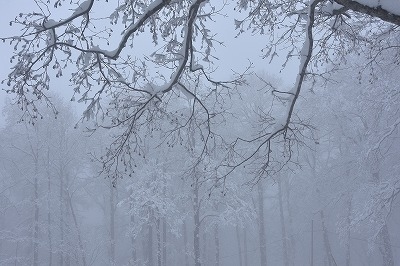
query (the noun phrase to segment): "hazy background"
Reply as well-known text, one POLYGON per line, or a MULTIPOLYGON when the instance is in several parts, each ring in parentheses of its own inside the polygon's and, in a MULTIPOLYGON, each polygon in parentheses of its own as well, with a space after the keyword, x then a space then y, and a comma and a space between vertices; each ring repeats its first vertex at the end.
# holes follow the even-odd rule
MULTIPOLYGON (((102 171, 102 165, 98 160, 113 139, 109 131, 100 130, 90 137, 81 131, 73 128, 85 105, 68 101, 72 95, 67 76, 55 80, 51 90, 62 97, 54 100, 61 113, 56 120, 50 110, 44 111, 46 119, 40 120, 35 126, 18 123, 17 106, 7 106, 8 124, 1 115, 0 151, 0 265, 32 265, 35 243, 40 265, 179 265, 194 265, 195 250, 199 252, 204 265, 238 266, 269 265, 297 266, 314 264, 319 266, 348 265, 393 266, 400 262, 400 203, 397 195, 400 190, 400 134, 397 129, 400 106, 398 70, 388 63, 379 70, 376 81, 370 82, 368 72, 359 73, 358 68, 367 59, 356 55, 349 55, 346 69, 332 74, 332 83, 317 82, 315 91, 307 82, 296 106, 295 126, 301 128, 299 145, 293 146, 293 161, 282 171, 254 182, 259 164, 242 167, 227 177, 225 187, 213 190, 213 177, 218 176, 217 165, 227 153, 223 145, 212 154, 208 154, 198 166, 191 168, 202 150, 199 131, 183 128, 180 137, 161 142, 175 120, 191 116, 187 101, 177 100, 169 105, 168 116, 148 124, 151 130, 140 131, 146 144, 146 153, 135 150, 132 171, 116 182, 102 171), (394 130, 382 140, 390 125, 394 130), (377 144, 381 150, 371 156, 377 144), (194 243, 197 236, 200 243, 194 243)), ((220 59, 214 78, 229 79, 234 71, 241 72, 251 61, 254 65, 254 71, 267 80, 286 88, 292 86, 298 69, 296 58, 281 71, 285 51, 271 64, 260 57, 260 51, 267 40, 247 33, 235 38, 233 19, 230 15, 217 23, 219 35, 226 47, 218 47, 214 55, 220 59)), ((264 133, 270 105, 280 109, 279 103, 272 102, 271 94, 258 89, 264 85, 256 77, 249 77, 250 86, 244 86, 224 104, 210 102, 231 112, 213 124, 215 131, 228 139, 238 136, 252 137, 264 133)), ((16 34, 8 24, 18 13, 31 11, 35 6, 28 0, 2 1, 0 21, 0 37, 16 34)), ((0 53, 0 77, 5 78, 9 71, 12 48, 3 44, 0 53)), ((255 151, 257 142, 241 146, 244 150, 255 151)), ((0 108, 4 107, 5 93, 0 91, 0 108)), ((273 151, 280 150, 282 142, 276 141, 273 151)), ((383 58, 389 62, 391 54, 383 58)))

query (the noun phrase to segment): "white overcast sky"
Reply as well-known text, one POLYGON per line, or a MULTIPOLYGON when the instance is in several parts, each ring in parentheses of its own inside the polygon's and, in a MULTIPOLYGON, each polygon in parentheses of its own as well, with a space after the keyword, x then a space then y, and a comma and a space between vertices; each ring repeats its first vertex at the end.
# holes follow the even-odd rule
MULTIPOLYGON (((232 38, 235 34, 233 22, 233 16, 215 25, 219 29, 212 29, 213 32, 218 32, 217 36, 225 42, 225 47, 218 47, 216 55, 220 60, 217 71, 218 79, 228 78, 234 73, 230 70, 235 70, 239 72, 245 68, 248 64, 249 60, 254 63, 254 70, 258 72, 264 72, 269 73, 281 79, 284 86, 288 87, 292 85, 296 77, 296 73, 298 68, 296 60, 291 63, 281 72, 281 66, 283 62, 284 54, 281 55, 281 59, 276 60, 269 64, 267 60, 261 59, 261 50, 266 42, 262 39, 267 36, 252 36, 249 34, 236 38, 232 38)), ((0 37, 5 37, 17 34, 16 28, 9 26, 9 22, 15 18, 19 13, 33 11, 36 7, 33 0, 11 0, 13 1, 0 0, 1 1, 0 32, 0 37)), ((9 61, 13 48, 6 44, 1 43, 0 52, 1 63, 0 66, 0 81, 6 77, 10 70, 11 65, 9 61)), ((58 90, 66 99, 70 99, 73 93, 66 80, 66 83, 62 90, 58 90)), ((3 109, 4 103, 7 96, 3 90, 5 85, 1 85, 0 100, 0 108, 3 109)), ((1 113, 0 118, 0 126, 4 124, 4 119, 1 113)))

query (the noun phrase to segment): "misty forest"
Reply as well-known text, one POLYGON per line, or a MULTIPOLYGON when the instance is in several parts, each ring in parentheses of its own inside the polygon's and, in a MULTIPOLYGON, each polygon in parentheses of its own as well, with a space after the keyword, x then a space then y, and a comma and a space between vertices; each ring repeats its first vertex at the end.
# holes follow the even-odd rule
POLYGON ((390 266, 400 265, 400 1, 394 0, 32 0, 9 2, 17 12, 0 29, 2 56, 1 84, 2 118, 0 125, 0 265, 57 265, 230 266, 302 265, 321 266, 351 265, 390 266))

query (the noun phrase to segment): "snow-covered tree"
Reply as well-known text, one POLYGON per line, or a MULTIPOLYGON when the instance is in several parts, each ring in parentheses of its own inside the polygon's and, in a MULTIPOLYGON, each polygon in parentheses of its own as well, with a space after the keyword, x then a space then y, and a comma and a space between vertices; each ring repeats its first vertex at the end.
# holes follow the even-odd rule
MULTIPOLYGON (((14 239, 2 239, 7 251, 16 244, 16 254, 13 263, 23 265, 41 265, 45 260, 51 264, 57 261, 61 264, 68 261, 79 261, 81 265, 86 265, 86 255, 79 223, 75 197, 83 183, 78 176, 85 171, 81 167, 85 164, 85 146, 82 138, 73 129, 73 115, 69 106, 65 104, 58 98, 53 96, 53 100, 57 103, 61 112, 56 118, 50 110, 42 114, 47 118, 40 119, 33 124, 29 124, 25 121, 18 122, 20 115, 19 109, 9 103, 4 110, 7 115, 7 124, 1 132, 2 160, 1 166, 4 171, 5 179, 2 188, 6 194, 13 195, 9 202, 1 205, 4 217, 9 216, 13 219, 20 218, 20 224, 6 224, 1 228, 2 232, 10 232, 14 239), (31 243, 26 239, 30 234, 26 231, 31 231, 32 236, 31 243), (10 208, 13 204, 16 208, 10 208)), ((1 257, 12 258, 7 253, 3 253, 1 257)))
MULTIPOLYGON (((172 97, 180 91, 202 103, 196 91, 188 85, 188 80, 199 75, 211 90, 224 97, 223 91, 229 87, 242 83, 244 77, 241 73, 226 83, 213 78, 213 68, 218 66, 218 61, 213 55, 223 40, 218 40, 218 17, 226 13, 235 18, 233 25, 239 35, 248 31, 266 36, 265 47, 261 53, 264 57, 274 59, 280 46, 289 47, 287 59, 300 58, 296 82, 290 90, 279 88, 274 91, 275 97, 287 103, 282 118, 275 120, 272 129, 260 137, 256 150, 264 149, 264 157, 275 152, 268 143, 281 138, 286 141, 286 137, 292 130, 291 119, 305 79, 325 74, 318 71, 317 67, 330 62, 334 64, 345 59, 348 52, 353 51, 369 55, 374 63, 378 63, 382 50, 393 50, 396 54, 392 60, 398 60, 396 38, 400 21, 400 9, 397 0, 380 1, 346 0, 261 1, 257 0, 223 1, 191 0, 178 1, 166 0, 124 1, 120 2, 87 0, 74 2, 57 1, 35 1, 36 7, 32 12, 19 14, 10 24, 22 30, 22 34, 2 39, 14 46, 15 53, 11 56, 12 68, 10 74, 4 81, 9 87, 6 91, 12 94, 28 116, 35 118, 41 115, 36 103, 39 99, 48 101, 47 92, 54 77, 59 78, 67 73, 73 90, 73 97, 88 104, 83 116, 96 120, 95 127, 120 128, 120 138, 116 144, 114 156, 129 153, 129 149, 124 148, 128 140, 136 140, 137 128, 149 121, 168 102, 175 101, 172 97)), ((238 139, 237 143, 253 141, 238 139)), ((208 119, 213 120, 213 115, 209 114, 208 119)))

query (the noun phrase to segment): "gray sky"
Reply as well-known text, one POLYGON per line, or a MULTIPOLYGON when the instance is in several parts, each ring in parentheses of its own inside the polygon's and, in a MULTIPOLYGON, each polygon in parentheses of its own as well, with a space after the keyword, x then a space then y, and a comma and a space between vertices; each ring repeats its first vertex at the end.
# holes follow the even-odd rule
MULTIPOLYGON (((284 86, 287 87, 292 85, 296 77, 296 73, 298 68, 298 62, 294 59, 285 69, 281 71, 283 60, 285 56, 284 53, 270 64, 261 58, 261 50, 266 42, 264 39, 267 36, 252 36, 249 33, 234 39, 235 33, 233 22, 233 16, 225 18, 214 25, 220 28, 212 31, 218 33, 217 37, 224 41, 225 47, 214 47, 217 49, 214 55, 219 58, 218 68, 214 74, 216 79, 229 79, 233 72, 232 70, 239 72, 245 69, 249 65, 249 60, 253 63, 255 71, 269 73, 281 79, 284 86)), ((9 21, 13 20, 20 12, 26 12, 33 11, 36 7, 33 0, 14 0, 12 1, 3 1, 2 6, 2 16, 0 16, 0 37, 4 37, 16 34, 16 27, 9 27, 9 21)), ((2 80, 6 77, 10 70, 11 65, 9 61, 12 51, 11 45, 1 43, 0 55, 2 60, 0 67, 0 79, 2 80)), ((72 95, 72 89, 68 86, 68 82, 66 79, 64 87, 52 90, 57 91, 66 99, 70 99, 72 95)), ((7 95, 2 89, 0 92, 0 108, 3 108, 5 99, 7 95)), ((0 119, 0 125, 4 124, 4 118, 1 114, 0 119)), ((85 106, 78 105, 79 113, 85 106)))

